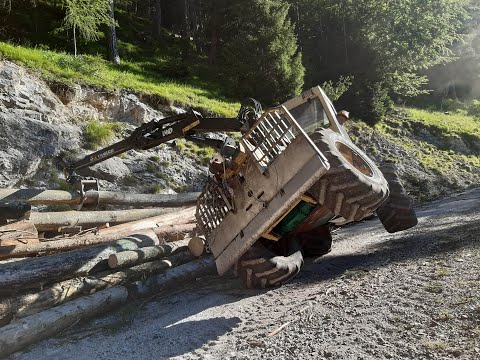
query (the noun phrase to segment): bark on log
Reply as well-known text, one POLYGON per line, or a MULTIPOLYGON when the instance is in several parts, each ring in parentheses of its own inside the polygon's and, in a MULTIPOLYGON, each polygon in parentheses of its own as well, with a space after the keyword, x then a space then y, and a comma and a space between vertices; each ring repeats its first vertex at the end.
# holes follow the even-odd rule
POLYGON ((109 267, 113 269, 118 268, 131 266, 135 265, 163 257, 176 252, 187 250, 189 241, 189 239, 185 240, 182 240, 158 246, 146 247, 136 250, 124 251, 109 255, 108 262, 109 267))
POLYGON ((194 219, 195 208, 188 208, 172 213, 133 222, 114 226, 99 230, 98 233, 91 233, 79 236, 75 236, 60 240, 55 240, 34 244, 0 247, 0 258, 16 257, 34 255, 40 253, 58 251, 65 251, 116 240, 123 238, 135 233, 141 233, 145 230, 153 228, 159 239, 169 239, 168 232, 172 231, 175 238, 179 238, 179 231, 193 231, 195 218, 194 219), (178 225, 170 225, 173 223, 178 225))
POLYGON ((171 226, 171 224, 190 224, 196 222, 195 215, 196 207, 189 207, 182 209, 177 209, 173 212, 167 214, 149 218, 128 223, 119 225, 113 226, 100 232, 102 234, 109 234, 124 231, 122 230, 136 232, 136 231, 145 229, 158 227, 161 228, 171 226))
POLYGON ((50 337, 75 324, 80 320, 84 320, 90 317, 109 311, 114 307, 126 302, 128 295, 127 289, 121 286, 117 286, 99 292, 89 296, 77 299, 59 306, 25 318, 6 326, 0 328, 0 358, 5 357, 34 343, 50 337))
MULTIPOLYGON (((87 205, 96 204, 98 199, 98 204, 121 205, 141 207, 153 206, 160 207, 169 207, 192 205, 196 204, 197 199, 200 193, 196 192, 191 193, 171 194, 138 194, 122 192, 94 191, 86 191, 83 204, 87 205)), ((79 205, 82 201, 79 191, 46 190, 34 189, 0 189, 0 201, 10 201, 27 202, 33 205, 50 204, 64 204, 79 205)))
POLYGON ((174 212, 177 208, 157 208, 153 209, 137 209, 113 211, 76 211, 54 212, 31 212, 28 219, 34 223, 38 231, 59 231, 59 228, 77 226, 87 226, 91 227, 92 225, 109 223, 111 225, 115 225, 139 220, 151 217, 174 212))
POLYGON ((163 274, 154 276, 142 281, 138 281, 133 284, 128 286, 129 292, 129 296, 134 297, 140 297, 158 293, 187 283, 195 280, 200 277, 216 274, 216 267, 213 257, 207 257, 176 267, 169 271, 163 274))
POLYGON ((44 310, 61 304, 72 299, 118 285, 124 284, 129 281, 133 281, 141 279, 153 274, 157 274, 171 268, 194 260, 196 258, 187 252, 183 252, 169 257, 168 258, 145 263, 113 273, 107 272, 100 273, 95 276, 80 277, 63 281, 39 292, 27 294, 17 297, 8 298, 0 301, 0 325, 4 325, 9 323, 14 319, 22 318, 44 310))
POLYGON ((38 233, 36 228, 32 222, 28 220, 23 220, 6 225, 0 227, 0 246, 13 246, 21 244, 34 243, 38 243, 38 233))
POLYGON ((0 269, 0 294, 10 294, 18 289, 37 288, 46 283, 51 283, 74 277, 81 276, 100 271, 108 268, 107 259, 113 253, 128 250, 133 250, 147 246, 158 245, 159 241, 154 232, 150 230, 111 243, 94 246, 83 249, 41 257, 28 259, 4 264, 0 269))
POLYGON ((155 228, 153 229, 156 234, 159 238, 164 240, 168 242, 178 241, 183 239, 189 235, 192 236, 196 233, 196 223, 189 223, 189 224, 169 225, 155 228))

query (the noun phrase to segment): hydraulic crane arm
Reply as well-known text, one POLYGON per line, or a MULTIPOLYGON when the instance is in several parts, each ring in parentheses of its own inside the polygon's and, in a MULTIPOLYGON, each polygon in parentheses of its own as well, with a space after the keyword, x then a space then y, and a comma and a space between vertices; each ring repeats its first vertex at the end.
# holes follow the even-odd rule
POLYGON ((200 113, 192 110, 185 113, 172 116, 158 120, 153 120, 138 127, 126 138, 105 148, 99 150, 71 164, 64 164, 64 170, 68 181, 74 183, 76 180, 75 172, 83 168, 94 165, 112 157, 116 156, 133 149, 142 150, 146 150, 175 139, 183 137, 196 142, 203 142, 208 145, 220 147, 224 141, 212 139, 201 139, 194 134, 205 132, 246 132, 253 123, 260 115, 262 110, 260 105, 255 99, 248 99, 253 105, 253 106, 247 102, 243 103, 237 118, 203 118, 200 113))

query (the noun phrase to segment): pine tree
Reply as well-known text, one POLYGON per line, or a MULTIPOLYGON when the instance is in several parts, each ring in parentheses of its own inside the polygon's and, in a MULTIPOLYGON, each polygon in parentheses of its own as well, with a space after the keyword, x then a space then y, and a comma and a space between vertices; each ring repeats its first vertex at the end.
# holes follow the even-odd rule
POLYGON ((252 96, 257 98, 268 105, 277 103, 300 92, 303 85, 304 68, 301 62, 301 54, 298 52, 294 26, 288 18, 289 7, 284 0, 241 0, 228 7, 225 16, 229 21, 225 22, 222 31, 222 39, 224 44, 221 58, 224 71, 224 77, 228 82, 235 95, 242 97, 252 96))
POLYGON ((64 5, 66 9, 66 14, 62 26, 59 30, 65 30, 72 29, 74 46, 74 53, 77 57, 77 35, 88 41, 97 40, 99 33, 99 27, 104 24, 110 25, 112 21, 110 15, 110 4, 109 0, 64 0, 64 5))

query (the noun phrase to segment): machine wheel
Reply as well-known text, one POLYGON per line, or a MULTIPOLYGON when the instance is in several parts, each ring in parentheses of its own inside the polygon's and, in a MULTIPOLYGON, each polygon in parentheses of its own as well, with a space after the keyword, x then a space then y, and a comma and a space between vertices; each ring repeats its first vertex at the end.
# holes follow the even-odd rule
POLYGON ((377 214, 384 227, 389 233, 393 233, 405 230, 415 226, 418 222, 412 202, 405 190, 398 176, 396 166, 393 164, 387 164, 380 167, 380 168, 388 182, 390 190, 390 194, 388 198, 376 211, 377 214))
POLYGON ((290 254, 287 256, 278 256, 266 248, 258 241, 241 257, 235 265, 235 272, 239 277, 244 287, 249 288, 266 288, 279 286, 287 282, 297 275, 303 265, 303 255, 297 240, 292 237, 289 241, 290 254))
POLYGON ((335 214, 343 217, 348 221, 358 221, 373 213, 388 197, 388 183, 376 165, 356 146, 351 142, 332 130, 326 129, 313 134, 312 139, 330 163, 330 168, 308 192, 315 197, 324 206, 335 214))

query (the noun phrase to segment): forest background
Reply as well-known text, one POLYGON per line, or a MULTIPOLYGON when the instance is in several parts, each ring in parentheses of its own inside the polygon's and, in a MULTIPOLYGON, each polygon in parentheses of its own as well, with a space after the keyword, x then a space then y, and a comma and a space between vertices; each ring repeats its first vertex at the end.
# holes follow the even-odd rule
POLYGON ((115 67, 123 73, 135 73, 154 83, 159 81, 180 83, 208 89, 213 97, 232 103, 247 97, 255 97, 265 105, 273 105, 299 93, 303 89, 320 84, 340 107, 348 108, 356 116, 371 124, 380 120, 395 103, 412 104, 448 111, 460 108, 473 115, 479 110, 480 84, 480 61, 479 0, 272 0, 146 0, 1 0, 0 6, 0 53, 9 57, 28 49, 74 54, 76 61, 68 57, 55 58, 58 67, 73 68, 83 73, 95 72, 95 66, 115 67), (113 65, 103 65, 103 59, 109 59, 113 65))

